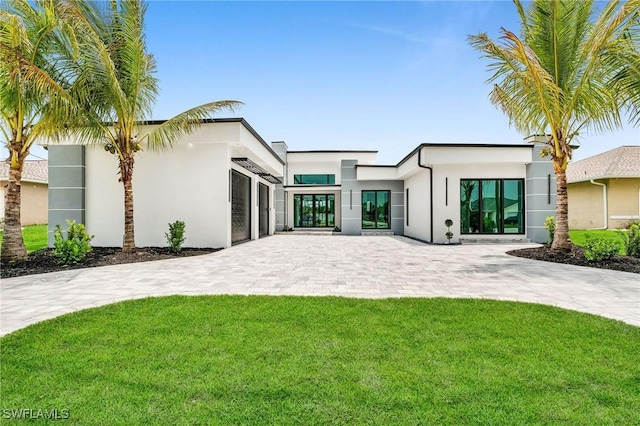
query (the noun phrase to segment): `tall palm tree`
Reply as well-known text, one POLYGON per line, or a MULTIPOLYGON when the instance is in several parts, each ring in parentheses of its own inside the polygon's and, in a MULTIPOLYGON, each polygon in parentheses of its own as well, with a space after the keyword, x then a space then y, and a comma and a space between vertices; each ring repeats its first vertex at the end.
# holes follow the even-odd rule
POLYGON ((123 252, 129 252, 135 250, 133 186, 132 181, 136 153, 143 149, 158 150, 168 149, 178 138, 195 130, 205 118, 218 111, 239 106, 241 102, 229 100, 206 103, 183 112, 152 129, 144 124, 151 113, 158 91, 158 81, 153 75, 157 66, 153 56, 148 53, 144 37, 144 19, 146 4, 139 0, 100 2, 87 2, 76 0, 67 5, 62 13, 78 25, 80 34, 92 34, 80 42, 87 43, 82 49, 81 68, 88 71, 84 94, 86 115, 86 123, 77 129, 78 136, 83 140, 103 145, 105 149, 118 158, 119 180, 124 186, 124 233, 123 252))
POLYGON ((1 257, 3 262, 23 259, 27 257, 21 230, 20 210, 21 206, 21 178, 25 161, 34 142, 40 137, 53 137, 65 129, 60 125, 76 113, 70 92, 75 81, 70 72, 74 37, 70 35, 70 28, 64 25, 53 12, 54 4, 53 0, 39 0, 34 3, 22 0, 3 0, 0 10, 0 134, 9 151, 9 176, 5 197, 5 218, 1 257))
POLYGON ((572 143, 582 130, 608 131, 621 126, 621 112, 628 101, 613 87, 613 78, 630 65, 630 61, 637 60, 637 25, 632 25, 638 16, 640 0, 610 0, 593 20, 595 13, 593 0, 534 0, 527 9, 519 0, 513 0, 522 22, 520 37, 503 27, 498 43, 483 33, 469 37, 470 45, 492 61, 488 68, 493 74, 488 81, 494 83, 490 96, 491 102, 502 109, 516 129, 526 134, 548 134, 544 155, 550 155, 555 169, 557 188, 556 224, 552 250, 569 250, 571 246, 568 233, 566 168, 572 154, 572 143), (617 59, 610 59, 613 51, 617 59))

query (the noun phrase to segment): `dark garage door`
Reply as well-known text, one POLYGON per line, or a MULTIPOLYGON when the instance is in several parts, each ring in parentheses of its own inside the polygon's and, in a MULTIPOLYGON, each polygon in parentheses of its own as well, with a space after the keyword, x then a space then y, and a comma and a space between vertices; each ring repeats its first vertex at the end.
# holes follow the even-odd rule
POLYGON ((260 237, 268 235, 269 229, 269 190, 268 186, 261 183, 259 183, 259 235, 260 237))
POLYGON ((251 182, 250 178, 232 169, 232 195, 231 199, 232 203, 232 243, 249 240, 251 236, 250 204, 251 192, 251 182))

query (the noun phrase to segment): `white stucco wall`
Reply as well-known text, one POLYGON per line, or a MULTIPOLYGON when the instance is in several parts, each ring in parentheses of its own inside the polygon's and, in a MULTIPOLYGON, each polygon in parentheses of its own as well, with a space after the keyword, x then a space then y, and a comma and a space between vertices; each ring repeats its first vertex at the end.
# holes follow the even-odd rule
POLYGON ((341 160, 357 160, 359 164, 375 164, 376 152, 357 152, 353 151, 335 152, 312 151, 302 152, 291 151, 287 153, 287 178, 286 185, 294 185, 294 175, 299 174, 335 174, 335 184, 341 184, 341 160))
MULTIPOLYGON (((460 237, 460 179, 526 179, 526 165, 522 163, 487 163, 483 164, 434 165, 434 243, 445 243, 447 229, 444 223, 446 219, 451 219, 454 223, 451 229, 454 235, 452 242, 458 242, 460 237), (448 177, 448 197, 445 183, 448 177)), ((481 235, 474 234, 462 236, 467 238, 480 239, 512 239, 518 236, 513 234, 503 234, 481 235)))
MULTIPOLYGON (((133 182, 136 246, 166 246, 164 234, 168 229, 168 223, 181 219, 186 225, 186 236, 185 247, 224 247, 229 245, 230 210, 228 201, 228 148, 226 144, 178 144, 170 151, 160 153, 142 152, 136 157, 133 182)), ((99 148, 88 148, 86 152, 86 224, 89 232, 95 235, 93 246, 121 246, 124 227, 123 196, 122 184, 118 182, 117 165, 114 156, 99 148)))
POLYGON ((430 241, 430 201, 429 170, 422 169, 405 179, 405 197, 406 195, 406 189, 409 189, 409 202, 407 207, 405 204, 405 224, 404 231, 406 236, 426 241, 430 241), (406 223, 406 214, 409 213, 409 224, 406 223))
MULTIPOLYGON (((252 178, 251 195, 252 239, 259 237, 258 195, 257 188, 258 181, 269 186, 270 221, 269 234, 275 230, 274 186, 231 161, 233 157, 247 157, 276 176, 283 176, 283 166, 265 146, 239 122, 205 124, 192 134, 185 137, 170 150, 158 153, 144 150, 137 154, 133 177, 135 236, 137 246, 167 246, 164 233, 168 231, 168 223, 180 220, 186 223, 186 236, 185 247, 229 247, 231 243, 231 204, 229 200, 229 169, 235 169, 252 178)), ((118 179, 118 165, 115 157, 99 147, 88 147, 86 151, 86 223, 88 231, 95 236, 93 246, 122 246, 124 223, 123 188, 118 179)))

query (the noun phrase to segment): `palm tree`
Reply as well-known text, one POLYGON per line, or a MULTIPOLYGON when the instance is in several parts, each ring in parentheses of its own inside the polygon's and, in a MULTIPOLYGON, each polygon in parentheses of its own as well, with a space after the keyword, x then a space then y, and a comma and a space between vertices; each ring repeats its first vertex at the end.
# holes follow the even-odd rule
POLYGON ((25 259, 27 255, 22 235, 20 214, 21 202, 21 179, 24 163, 34 142, 39 138, 55 136, 63 131, 61 124, 75 114, 74 104, 70 94, 74 83, 73 74, 69 72, 72 59, 73 37, 69 37, 69 29, 52 13, 54 1, 40 0, 34 3, 22 0, 3 0, 0 16, 0 134, 9 151, 9 177, 5 197, 5 218, 1 257, 3 262, 25 259))
POLYGON ((92 35, 82 41, 88 44, 82 48, 81 69, 88 70, 85 95, 86 123, 76 129, 80 139, 103 145, 105 149, 118 158, 119 180, 124 186, 124 233, 123 252, 129 252, 135 249, 133 188, 132 181, 136 153, 143 149, 156 150, 168 149, 178 138, 195 130, 210 115, 223 109, 231 109, 242 104, 237 101, 226 100, 207 103, 183 112, 152 129, 145 125, 145 119, 150 115, 158 90, 158 80, 153 76, 157 62, 147 51, 143 30, 146 5, 140 0, 101 2, 85 2, 76 0, 63 11, 64 15, 78 24, 80 33, 92 35), (99 6, 108 6, 100 11, 99 6))
POLYGON ((612 0, 603 7, 596 19, 592 0, 534 0, 526 10, 520 0, 513 0, 522 22, 520 37, 503 28, 498 42, 494 42, 484 33, 469 37, 470 45, 492 61, 488 68, 493 74, 488 81, 495 83, 490 95, 491 102, 502 109, 516 129, 526 134, 548 134, 544 155, 550 155, 555 169, 557 189, 556 224, 552 250, 569 250, 571 246, 568 233, 568 202, 565 170, 572 154, 572 142, 584 130, 607 131, 621 127, 621 113, 628 101, 614 87, 613 80, 633 59, 637 60, 637 25, 632 25, 638 18, 640 0, 629 0, 621 4, 620 0, 612 0), (610 59, 614 51, 616 60, 610 59))

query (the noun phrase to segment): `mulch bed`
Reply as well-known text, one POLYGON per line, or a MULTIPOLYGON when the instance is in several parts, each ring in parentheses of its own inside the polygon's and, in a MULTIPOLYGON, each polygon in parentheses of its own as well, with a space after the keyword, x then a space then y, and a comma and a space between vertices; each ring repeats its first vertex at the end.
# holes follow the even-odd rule
POLYGON ((122 253, 121 248, 105 247, 93 247, 91 252, 80 262, 69 265, 61 265, 51 249, 44 249, 29 254, 27 260, 23 262, 2 263, 0 270, 0 278, 6 278, 51 272, 110 265, 151 261, 165 259, 201 255, 215 252, 221 249, 201 248, 185 248, 178 253, 172 253, 166 248, 158 248, 152 247, 138 248, 132 253, 122 253))
POLYGON ((546 246, 509 251, 507 254, 519 257, 550 262, 590 267, 636 273, 640 274, 640 259, 628 256, 615 256, 613 259, 605 261, 588 261, 584 256, 584 249, 578 246, 573 245, 571 252, 555 252, 551 251, 550 247, 546 246))

